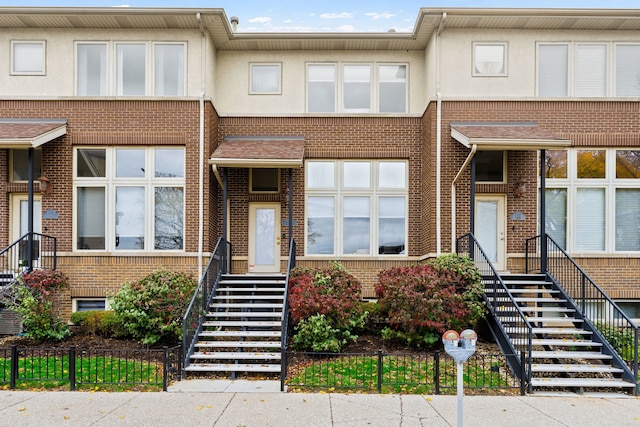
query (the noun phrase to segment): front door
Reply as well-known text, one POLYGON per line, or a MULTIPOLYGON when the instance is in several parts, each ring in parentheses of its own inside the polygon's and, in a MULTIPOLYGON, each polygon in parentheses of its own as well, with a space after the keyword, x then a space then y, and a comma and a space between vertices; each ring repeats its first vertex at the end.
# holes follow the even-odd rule
MULTIPOLYGON (((10 243, 12 243, 28 232, 28 194, 14 194, 11 198, 11 228, 10 243)), ((34 195, 34 208, 33 231, 37 233, 41 233, 41 204, 40 195, 34 195)))
POLYGON ((249 246, 248 261, 248 271, 251 273, 269 273, 280 272, 280 245, 281 241, 280 222, 280 204, 276 203, 251 203, 249 206, 249 231, 248 242, 249 246))
POLYGON ((505 197, 501 195, 481 196, 476 196, 475 223, 475 236, 485 253, 498 271, 505 271, 506 267, 506 244, 505 197))

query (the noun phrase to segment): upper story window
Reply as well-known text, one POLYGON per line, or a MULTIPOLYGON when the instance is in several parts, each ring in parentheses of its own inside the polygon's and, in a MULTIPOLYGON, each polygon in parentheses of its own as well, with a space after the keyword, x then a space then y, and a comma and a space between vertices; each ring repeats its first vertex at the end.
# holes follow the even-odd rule
POLYGON ((507 76, 507 43, 496 43, 474 42, 473 45, 473 76, 507 76))
POLYGON ((122 43, 78 42, 76 46, 76 94, 80 96, 103 96, 107 95, 130 96, 143 96, 151 94, 158 96, 184 96, 186 80, 186 43, 157 43, 133 42, 122 43), (116 78, 108 78, 111 71, 116 78))
POLYGON ((137 251, 184 250, 184 216, 185 158, 184 147, 148 147, 106 148, 76 148, 74 159, 75 171, 74 175, 75 249, 83 250, 120 251, 124 250, 137 251))
POLYGON ((505 183, 504 175, 506 158, 503 151, 478 151, 475 155, 474 159, 475 163, 475 176, 476 182, 493 183, 505 183))
MULTIPOLYGON (((10 154, 11 170, 10 181, 15 182, 28 182, 28 149, 11 149, 10 154)), ((34 172, 33 170, 34 180, 41 176, 41 164, 42 152, 39 148, 33 151, 34 157, 34 172)))
POLYGON ((408 64, 378 64, 366 63, 360 64, 324 63, 322 64, 307 64, 307 112, 314 113, 403 113, 407 112, 407 78, 408 64))
POLYGON ((46 53, 46 41, 11 41, 11 75, 45 75, 46 53))
POLYGON ((610 43, 579 43, 538 43, 537 74, 537 91, 539 97, 595 97, 618 96, 640 96, 640 44, 610 43))
POLYGON ((250 94, 281 94, 281 63, 269 64, 264 64, 252 63, 250 66, 250 94))

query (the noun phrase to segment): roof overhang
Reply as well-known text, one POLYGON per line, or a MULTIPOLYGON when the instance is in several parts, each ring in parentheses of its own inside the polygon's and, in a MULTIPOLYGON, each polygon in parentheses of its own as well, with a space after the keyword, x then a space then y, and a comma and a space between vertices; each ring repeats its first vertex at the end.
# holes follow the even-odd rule
POLYGON ((533 150, 565 148, 571 146, 571 141, 560 137, 548 130, 541 127, 536 122, 452 122, 450 124, 452 137, 466 147, 477 146, 477 150, 533 150))
POLYGON ((0 119, 0 148, 27 148, 31 147, 36 148, 67 133, 67 119, 0 119))
POLYGON ((300 137, 227 137, 216 149, 210 158, 209 163, 218 167, 255 168, 298 168, 302 167, 304 155, 304 138, 300 137))

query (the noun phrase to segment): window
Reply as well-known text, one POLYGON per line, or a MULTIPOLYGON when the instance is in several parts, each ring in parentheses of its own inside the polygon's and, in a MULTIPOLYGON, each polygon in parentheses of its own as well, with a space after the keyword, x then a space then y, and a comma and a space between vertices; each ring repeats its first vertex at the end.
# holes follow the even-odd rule
POLYGON ((110 309, 107 299, 103 298, 74 298, 72 301, 72 312, 90 311, 101 310, 106 310, 110 309))
POLYGON ((474 157, 475 163, 475 176, 476 182, 504 183, 505 158, 503 151, 478 151, 474 157))
POLYGON ((563 97, 568 96, 568 44, 540 44, 538 47, 538 66, 537 70, 538 76, 538 96, 543 97, 563 97))
POLYGON ((607 46, 600 44, 578 44, 576 47, 576 68, 575 95, 581 97, 599 97, 606 96, 606 91, 607 75, 606 71, 607 65, 607 46))
POLYGON ((250 171, 250 191, 256 193, 260 192, 265 193, 275 193, 279 192, 279 169, 275 168, 252 168, 250 171))
POLYGON ((76 47, 77 51, 77 89, 77 95, 82 96, 103 96, 107 94, 107 45, 104 43, 97 44, 89 43, 78 43, 76 47))
POLYGON ((507 43, 473 43, 473 76, 507 76, 507 43))
POLYGON ((356 160, 341 161, 319 160, 305 162, 306 182, 306 255, 348 255, 365 256, 406 254, 407 224, 407 163, 403 161, 366 161, 356 160))
POLYGON ((117 95, 133 96, 146 95, 146 83, 145 79, 146 73, 146 44, 116 44, 116 67, 117 95))
POLYGON ((74 178, 76 222, 75 235, 76 250, 124 250, 141 251, 164 250, 184 250, 184 211, 185 161, 183 148, 157 148, 78 148, 75 152, 75 174, 74 178))
MULTIPOLYGON (((24 181, 23 182, 28 181, 28 155, 29 149, 13 149, 10 151, 11 155, 11 181, 16 182, 24 181)), ((42 175, 41 170, 41 163, 42 153, 40 149, 36 149, 33 151, 34 155, 34 169, 33 174, 35 180, 42 175)))
POLYGON ((573 149, 569 150, 551 150, 546 152, 546 215, 546 231, 561 246, 571 252, 633 252, 640 251, 640 150, 626 149, 573 149))
POLYGON ((407 109, 407 64, 375 64, 368 63, 364 64, 307 64, 307 111, 311 113, 405 113, 407 109))
POLYGON ((618 44, 616 47, 616 61, 615 65, 616 73, 616 96, 640 96, 640 45, 634 45, 618 44))
POLYGON ((250 64, 250 94, 281 94, 281 64, 250 64))
POLYGON ((11 75, 44 75, 46 59, 45 51, 46 41, 11 41, 12 54, 11 59, 11 75))
POLYGON ((167 44, 155 43, 154 49, 155 93, 156 96, 183 96, 185 93, 185 48, 184 44, 167 44))

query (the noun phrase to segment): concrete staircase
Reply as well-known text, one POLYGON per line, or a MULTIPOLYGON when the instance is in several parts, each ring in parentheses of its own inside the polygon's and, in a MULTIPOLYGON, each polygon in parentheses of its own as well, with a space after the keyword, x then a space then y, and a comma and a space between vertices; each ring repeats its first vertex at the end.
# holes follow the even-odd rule
MULTIPOLYGON (((611 365, 612 357, 602 352, 602 344, 592 340, 592 332, 583 328, 583 320, 576 315, 576 310, 571 303, 562 297, 560 291, 553 288, 553 283, 545 281, 545 275, 501 275, 502 279, 513 296, 516 303, 527 317, 533 328, 533 350, 531 356, 532 387, 534 391, 548 390, 595 391, 627 390, 633 392, 635 385, 622 379, 622 370, 611 365)), ((508 313, 501 313, 499 308, 496 313, 515 348, 526 345, 527 338, 518 334, 523 330, 511 326, 508 313)), ((494 292, 488 288, 485 292, 494 292)))
POLYGON ((281 370, 281 326, 286 280, 284 275, 223 275, 208 312, 189 364, 185 369, 186 373, 204 372, 235 377, 237 373, 264 373, 279 374, 281 370))

